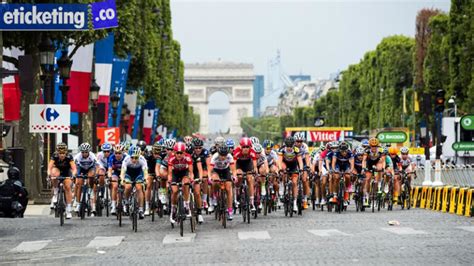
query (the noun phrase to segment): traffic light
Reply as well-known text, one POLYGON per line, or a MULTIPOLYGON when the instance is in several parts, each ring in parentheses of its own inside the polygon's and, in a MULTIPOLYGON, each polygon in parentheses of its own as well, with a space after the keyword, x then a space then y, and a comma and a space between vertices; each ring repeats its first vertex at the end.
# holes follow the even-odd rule
POLYGON ((445 107, 445 91, 441 89, 439 89, 438 91, 437 89, 435 100, 435 112, 443 112, 445 107))

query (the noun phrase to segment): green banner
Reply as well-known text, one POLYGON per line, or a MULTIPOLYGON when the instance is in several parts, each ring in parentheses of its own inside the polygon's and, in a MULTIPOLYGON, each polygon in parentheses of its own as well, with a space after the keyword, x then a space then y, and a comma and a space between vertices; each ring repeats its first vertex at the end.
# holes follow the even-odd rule
POLYGON ((405 132, 399 131, 394 131, 392 132, 381 132, 377 134, 377 138, 378 138, 380 142, 385 143, 402 143, 406 141, 407 140, 407 136, 405 132))
POLYGON ((456 151, 474 151, 474 142, 456 142, 452 144, 452 148, 456 151))
POLYGON ((462 128, 466 130, 474 130, 474 114, 468 114, 470 115, 465 115, 461 117, 460 123, 462 128))

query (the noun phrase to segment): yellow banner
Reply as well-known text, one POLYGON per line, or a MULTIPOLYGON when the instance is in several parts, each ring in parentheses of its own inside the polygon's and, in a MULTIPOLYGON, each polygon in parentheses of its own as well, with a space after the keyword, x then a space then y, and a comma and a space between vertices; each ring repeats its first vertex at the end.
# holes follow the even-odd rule
POLYGON ((424 155, 425 151, 425 148, 421 147, 417 147, 419 148, 409 148, 409 153, 415 155, 424 155))

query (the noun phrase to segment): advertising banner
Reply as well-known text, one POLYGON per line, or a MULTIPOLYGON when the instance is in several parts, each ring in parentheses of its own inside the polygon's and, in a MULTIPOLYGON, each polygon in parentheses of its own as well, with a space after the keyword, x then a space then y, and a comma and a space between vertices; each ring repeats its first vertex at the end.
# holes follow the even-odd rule
POLYGON ((35 104, 31 104, 29 112, 30 124, 30 133, 70 133, 70 105, 53 105, 35 104))

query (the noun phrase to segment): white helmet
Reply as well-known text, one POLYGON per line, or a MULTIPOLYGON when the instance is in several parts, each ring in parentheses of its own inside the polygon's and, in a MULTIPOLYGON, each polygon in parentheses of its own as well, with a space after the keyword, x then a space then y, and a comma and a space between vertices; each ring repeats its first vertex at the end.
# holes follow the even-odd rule
POLYGON ((305 138, 302 132, 299 132, 294 135, 295 141, 305 141, 305 138))
POLYGON ((176 142, 174 139, 167 139, 164 141, 164 145, 166 149, 173 149, 176 142))
POLYGON ((215 145, 219 146, 223 146, 225 144, 225 140, 224 137, 220 136, 216 137, 214 141, 215 145))
POLYGON ((253 148, 256 144, 259 144, 259 139, 257 137, 253 136, 251 137, 250 138, 253 148))
POLYGON ((83 152, 90 152, 92 148, 90 144, 85 142, 86 143, 82 143, 79 148, 80 151, 83 152))
POLYGON ((253 148, 254 148, 254 151, 258 154, 262 153, 263 149, 261 145, 259 144, 255 144, 253 148))
POLYGON ((404 148, 403 146, 400 150, 401 154, 408 154, 409 153, 409 149, 408 148, 404 146, 404 148))

